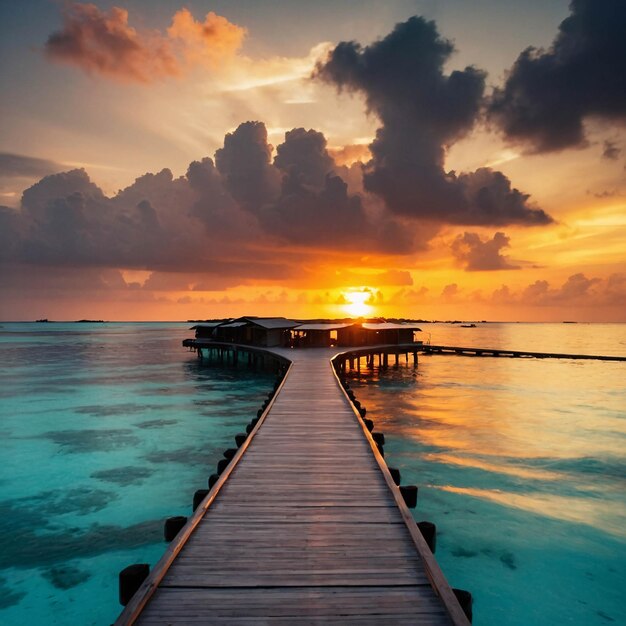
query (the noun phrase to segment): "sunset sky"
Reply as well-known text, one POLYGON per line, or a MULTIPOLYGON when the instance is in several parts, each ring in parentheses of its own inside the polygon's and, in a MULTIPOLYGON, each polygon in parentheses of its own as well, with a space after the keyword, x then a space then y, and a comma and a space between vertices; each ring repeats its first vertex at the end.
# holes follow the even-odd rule
POLYGON ((437 319, 548 321, 626 321, 626 2, 622 0, 411 0, 316 0, 193 0, 182 4, 161 0, 101 0, 93 4, 42 0, 0 3, 0 320, 56 319, 179 320, 258 314, 297 317, 343 317, 350 314, 437 319))

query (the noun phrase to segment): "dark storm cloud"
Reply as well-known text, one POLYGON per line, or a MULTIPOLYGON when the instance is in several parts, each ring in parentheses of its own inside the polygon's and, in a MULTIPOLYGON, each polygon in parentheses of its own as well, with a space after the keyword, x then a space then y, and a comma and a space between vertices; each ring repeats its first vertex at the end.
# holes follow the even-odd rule
POLYGON ((0 178, 37 178, 61 171, 65 168, 63 165, 50 160, 37 158, 10 153, 0 152, 0 178))
POLYGON ((325 61, 317 65, 316 76, 340 89, 364 93, 369 110, 375 112, 382 123, 370 148, 372 158, 364 167, 364 188, 382 197, 393 213, 445 223, 468 224, 546 224, 552 220, 548 215, 528 204, 528 197, 513 189, 503 174, 486 170, 459 176, 444 169, 445 150, 471 130, 480 112, 485 84, 485 74, 472 66, 446 75, 443 68, 454 49, 452 43, 439 36, 435 24, 418 16, 399 24, 385 38, 365 47, 355 42, 343 42, 337 45, 325 61), (476 189, 475 177, 480 178, 480 189, 476 189))
POLYGON ((360 249, 364 246, 371 246, 376 250, 393 254, 410 252, 415 248, 414 233, 400 225, 389 215, 372 217, 367 214, 359 195, 349 193, 347 184, 337 172, 347 168, 337 168, 326 147, 326 140, 321 132, 300 128, 287 132, 283 143, 277 147, 275 160, 271 162, 272 146, 268 143, 265 125, 260 122, 246 122, 225 137, 224 147, 216 151, 216 165, 223 178, 225 186, 243 208, 254 215, 265 232, 295 244, 328 248, 339 245, 349 249, 360 249))
POLYGON ((495 90, 489 109, 490 118, 499 125, 509 140, 527 143, 535 152, 547 152, 585 144, 584 120, 594 117, 615 121, 626 122, 626 3, 621 0, 573 0, 570 4, 571 15, 560 24, 557 36, 548 51, 529 47, 521 53, 510 71, 503 88, 495 90))
POLYGON ((217 150, 215 156, 215 163, 224 180, 225 186, 235 200, 248 210, 255 211, 278 196, 280 187, 280 174, 271 166, 272 147, 267 140, 267 131, 264 124, 260 122, 244 122, 233 133, 229 133, 225 136, 223 148, 217 150))
POLYGON ((486 271, 519 269, 519 266, 512 265, 500 251, 510 246, 510 238, 501 232, 495 233, 492 239, 482 240, 477 233, 466 232, 462 235, 458 235, 452 244, 451 248, 454 256, 464 267, 466 271, 486 271))
POLYGON ((459 216, 459 223, 466 219, 470 224, 502 226, 515 223, 527 225, 541 225, 553 222, 552 218, 541 209, 529 207, 529 196, 512 187, 510 181, 503 173, 487 168, 480 168, 474 172, 460 175, 455 179, 463 190, 467 203, 464 215, 459 216))
POLYGON ((346 183, 339 177, 330 175, 325 178, 324 185, 319 191, 306 186, 294 171, 284 176, 280 197, 271 205, 264 207, 260 215, 260 219, 268 231, 276 233, 291 241, 312 245, 343 241, 347 243, 354 239, 353 234, 363 234, 368 225, 359 196, 349 196, 346 183))
POLYGON ((326 176, 334 170, 335 164, 327 149, 327 143, 323 134, 314 130, 306 130, 302 128, 297 128, 285 133, 285 142, 278 146, 276 156, 274 160, 274 165, 284 172, 292 174, 302 183, 320 187, 324 185, 326 176))

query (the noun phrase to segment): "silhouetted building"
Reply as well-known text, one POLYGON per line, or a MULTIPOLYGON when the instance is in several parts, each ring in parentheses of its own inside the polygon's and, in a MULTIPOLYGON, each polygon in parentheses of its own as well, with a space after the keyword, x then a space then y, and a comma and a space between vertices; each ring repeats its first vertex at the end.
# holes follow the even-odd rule
POLYGON ((415 325, 384 322, 363 323, 359 322, 329 323, 301 323, 281 317, 269 318, 247 316, 232 320, 199 324, 193 327, 196 332, 196 338, 209 339, 220 342, 267 347, 289 346, 298 347, 330 347, 335 346, 346 347, 411 343, 415 342, 415 333, 422 330, 415 325))

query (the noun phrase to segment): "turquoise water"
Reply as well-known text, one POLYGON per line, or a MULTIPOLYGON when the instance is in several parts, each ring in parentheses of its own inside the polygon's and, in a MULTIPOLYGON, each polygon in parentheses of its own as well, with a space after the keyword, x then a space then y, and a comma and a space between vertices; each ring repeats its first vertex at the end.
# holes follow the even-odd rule
MULTIPOLYGON (((201 366, 179 343, 190 334, 185 324, 2 324, 0 330, 0 525, 4 538, 0 559, 0 624, 108 624, 118 615, 117 572, 132 562, 156 562, 163 553, 162 524, 166 516, 190 514, 193 491, 204 486, 223 450, 256 412, 273 381, 273 375, 201 366)), ((626 587, 626 363, 423 356, 416 371, 412 366, 366 373, 353 381, 357 394, 386 438, 386 460, 402 470, 403 482, 421 486, 415 518, 433 520, 439 528, 437 558, 452 585, 474 592, 475 625, 626 624, 622 590, 626 587)), ((425 325, 423 336, 434 343, 589 353, 626 354, 626 325, 486 324, 470 330, 448 325, 425 325)))
POLYGON ((130 563, 158 561, 166 546, 162 538, 164 518, 174 515, 190 515, 193 491, 203 487, 225 448, 234 446, 233 438, 256 413, 275 379, 273 375, 240 369, 200 367, 195 356, 181 348, 181 340, 190 335, 187 324, 1 324, 0 335, 0 530, 4 541, 0 553, 0 624, 109 624, 121 610, 117 597, 117 573, 130 563))
MULTIPOLYGON (((361 375, 350 374, 352 388, 386 438, 385 455, 388 463, 401 469, 403 483, 420 485, 415 519, 433 521, 438 527, 437 559, 451 585, 473 592, 475 626, 565 624, 579 626, 626 624, 624 593, 626 586, 626 363, 498 358, 477 358, 435 355, 421 356, 417 370, 402 361, 397 369, 367 371, 362 360, 361 375)), ((448 325, 423 325, 424 336, 439 344, 626 355, 626 325, 490 324, 471 330, 448 325)))

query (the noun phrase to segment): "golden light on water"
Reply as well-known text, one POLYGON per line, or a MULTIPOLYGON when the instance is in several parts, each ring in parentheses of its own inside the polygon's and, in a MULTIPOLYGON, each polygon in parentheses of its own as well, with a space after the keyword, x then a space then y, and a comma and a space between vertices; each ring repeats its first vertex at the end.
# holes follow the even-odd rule
POLYGON ((469 488, 447 485, 436 488, 449 492, 473 497, 489 501, 498 504, 561 520, 598 527, 602 527, 604 531, 619 537, 625 536, 623 523, 624 512, 622 503, 573 496, 548 493, 514 493, 506 490, 492 489, 469 488))

